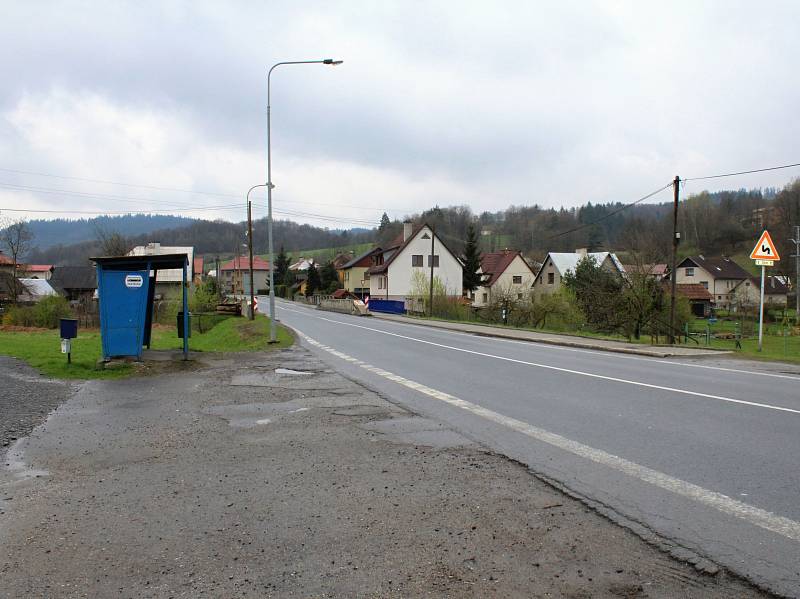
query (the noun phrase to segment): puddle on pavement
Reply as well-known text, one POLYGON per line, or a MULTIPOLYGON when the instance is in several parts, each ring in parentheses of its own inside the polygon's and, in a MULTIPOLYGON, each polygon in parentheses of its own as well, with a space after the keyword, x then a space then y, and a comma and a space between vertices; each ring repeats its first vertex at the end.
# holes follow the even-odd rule
MULTIPOLYGON (((24 443, 25 439, 20 439, 13 444, 6 454, 4 462, 5 469, 12 478, 11 482, 33 478, 37 478, 50 475, 47 470, 35 469, 29 466, 24 459, 24 443)), ((0 488, 5 485, 0 480, 0 488)))
POLYGON ((409 417, 407 418, 396 418, 371 422, 360 425, 360 428, 380 434, 386 440, 394 443, 418 445, 439 449, 474 446, 474 442, 464 436, 436 421, 421 417, 409 417))
POLYGON ((282 374, 277 370, 268 372, 260 371, 240 372, 233 375, 230 384, 234 386, 240 386, 275 388, 295 390, 318 391, 325 391, 329 392, 335 390, 354 392, 357 388, 349 384, 336 374, 306 371, 294 371, 302 374, 282 374))
POLYGON ((287 368, 279 368, 275 369, 275 374, 290 375, 312 375, 316 373, 309 371, 305 371, 295 370, 287 368))
POLYGON ((354 417, 365 416, 388 415, 388 410, 384 407, 365 405, 356 405, 354 406, 346 407, 334 410, 332 414, 342 416, 350 416, 354 417))

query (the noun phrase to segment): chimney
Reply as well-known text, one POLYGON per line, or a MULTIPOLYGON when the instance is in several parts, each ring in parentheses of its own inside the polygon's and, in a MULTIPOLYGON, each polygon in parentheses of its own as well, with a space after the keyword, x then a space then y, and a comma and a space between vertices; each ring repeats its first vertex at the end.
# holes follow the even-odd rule
POLYGON ((413 231, 413 224, 410 220, 403 221, 403 242, 407 241, 411 236, 413 231))

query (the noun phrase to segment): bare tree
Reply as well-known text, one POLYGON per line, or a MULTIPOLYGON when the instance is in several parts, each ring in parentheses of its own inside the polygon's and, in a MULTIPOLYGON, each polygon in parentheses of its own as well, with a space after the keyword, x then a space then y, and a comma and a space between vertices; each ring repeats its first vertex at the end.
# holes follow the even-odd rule
POLYGON ((105 256, 125 256, 131 248, 131 243, 129 239, 116 230, 108 230, 101 226, 95 225, 95 238, 100 247, 101 254, 105 256))
POLYGON ((3 248, 7 250, 13 261, 13 270, 10 279, 10 287, 9 291, 12 299, 16 304, 18 297, 19 288, 17 282, 17 272, 20 257, 26 254, 31 247, 31 243, 33 239, 33 235, 27 223, 23 220, 17 220, 15 221, 7 221, 0 235, 0 242, 3 248))

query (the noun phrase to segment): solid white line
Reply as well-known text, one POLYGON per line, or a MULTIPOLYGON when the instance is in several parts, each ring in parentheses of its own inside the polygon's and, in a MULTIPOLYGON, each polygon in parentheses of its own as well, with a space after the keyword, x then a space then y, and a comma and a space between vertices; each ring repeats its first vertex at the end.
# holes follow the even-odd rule
MULTIPOLYGON (((712 491, 595 448, 580 443, 499 413, 376 367, 361 362, 361 367, 377 375, 451 405, 578 456, 606 466, 632 477, 683 497, 688 498, 759 527, 796 541, 800 541, 800 523, 739 501, 720 493, 712 491)), ((328 347, 298 331, 308 343, 341 358, 348 359, 348 355, 328 347)))
POLYGON ((800 414, 800 410, 785 407, 710 394, 678 388, 670 387, 615 377, 517 359, 443 344, 361 325, 339 321, 315 315, 315 318, 335 324, 363 329, 378 333, 464 353, 525 365, 540 368, 619 383, 659 390, 709 399, 796 414, 800 414))
MULTIPOLYGON (((714 370, 742 374, 792 380, 800 382, 800 377, 794 375, 774 373, 699 364, 694 364, 658 358, 626 355, 600 348, 596 349, 570 348, 553 344, 545 344, 534 341, 519 340, 496 337, 487 334, 480 337, 496 342, 500 342, 531 346, 538 343, 537 349, 545 349, 549 350, 589 354, 596 355, 600 353, 610 359, 632 360, 670 366, 714 370)), ((437 331, 459 335, 468 335, 475 336, 479 334, 472 331, 462 331, 438 327, 428 327, 437 331)), ((392 320, 383 320, 383 322, 394 325, 406 327, 415 327, 426 326, 421 324, 399 322, 392 320)), ((285 306, 279 306, 283 309, 300 314, 305 313, 285 306)))

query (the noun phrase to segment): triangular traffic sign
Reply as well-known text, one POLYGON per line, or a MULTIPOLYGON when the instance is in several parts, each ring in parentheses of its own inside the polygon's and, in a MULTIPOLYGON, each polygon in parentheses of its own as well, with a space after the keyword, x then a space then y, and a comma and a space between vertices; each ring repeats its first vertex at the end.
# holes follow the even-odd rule
POLYGON ((758 242, 751 253, 750 258, 754 260, 766 260, 779 261, 780 257, 776 247, 771 238, 770 234, 765 230, 762 234, 758 242))

